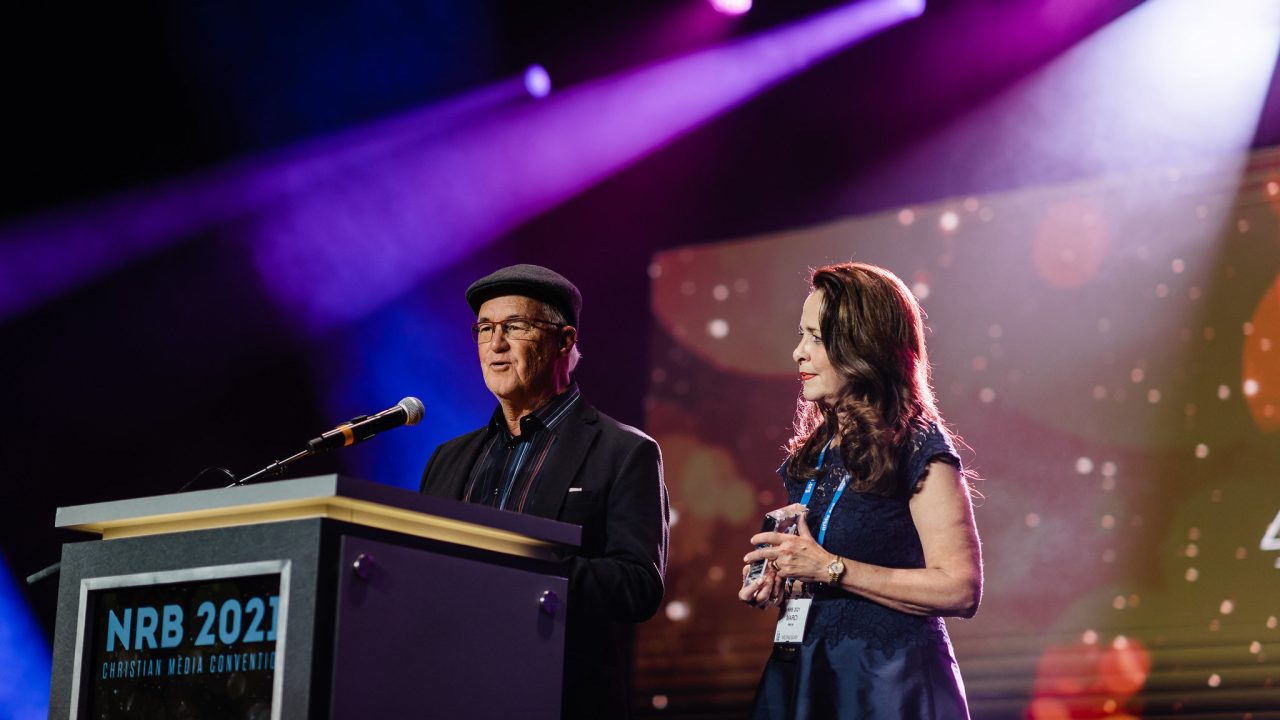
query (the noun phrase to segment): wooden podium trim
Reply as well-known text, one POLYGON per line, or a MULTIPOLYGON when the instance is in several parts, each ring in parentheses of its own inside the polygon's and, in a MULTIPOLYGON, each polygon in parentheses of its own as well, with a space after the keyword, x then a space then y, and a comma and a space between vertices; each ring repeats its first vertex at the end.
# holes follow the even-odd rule
POLYGON ((69 529, 98 533, 106 540, 312 518, 326 518, 522 557, 551 560, 557 559, 554 543, 483 525, 421 513, 348 497, 330 496, 270 501, 236 506, 184 511, 71 525, 69 529))

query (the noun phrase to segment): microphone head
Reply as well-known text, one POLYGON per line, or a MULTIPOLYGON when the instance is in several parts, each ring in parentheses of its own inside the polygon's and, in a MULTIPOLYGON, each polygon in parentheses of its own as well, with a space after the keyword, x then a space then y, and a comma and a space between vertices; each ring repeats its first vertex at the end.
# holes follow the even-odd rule
POLYGON ((424 415, 425 411, 424 405, 418 398, 410 396, 403 399, 398 403, 398 407, 402 408, 406 414, 406 418, 405 425, 413 425, 419 422, 424 415))

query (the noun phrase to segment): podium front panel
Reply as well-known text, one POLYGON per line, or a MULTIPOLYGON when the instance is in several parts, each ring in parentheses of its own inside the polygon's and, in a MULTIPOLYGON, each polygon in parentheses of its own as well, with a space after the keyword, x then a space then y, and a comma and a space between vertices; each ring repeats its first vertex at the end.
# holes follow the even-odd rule
POLYGON ((348 535, 342 542, 332 701, 332 718, 400 717, 556 719, 560 714, 567 579, 557 575, 348 535), (539 602, 549 592, 552 602, 539 602))

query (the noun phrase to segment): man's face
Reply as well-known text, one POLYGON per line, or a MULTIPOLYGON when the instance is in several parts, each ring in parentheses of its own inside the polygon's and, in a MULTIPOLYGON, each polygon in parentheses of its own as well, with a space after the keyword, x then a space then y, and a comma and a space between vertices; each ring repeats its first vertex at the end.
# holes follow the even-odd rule
MULTIPOLYGON (((478 353, 486 386, 496 397, 518 406, 535 405, 555 393, 555 363, 559 347, 559 334, 552 326, 538 324, 535 338, 525 340, 508 338, 505 332, 495 332, 491 341, 478 344, 478 353)), ((530 298, 512 295, 493 298, 483 303, 479 309, 476 321, 497 323, 517 317, 547 321, 542 304, 530 298)))

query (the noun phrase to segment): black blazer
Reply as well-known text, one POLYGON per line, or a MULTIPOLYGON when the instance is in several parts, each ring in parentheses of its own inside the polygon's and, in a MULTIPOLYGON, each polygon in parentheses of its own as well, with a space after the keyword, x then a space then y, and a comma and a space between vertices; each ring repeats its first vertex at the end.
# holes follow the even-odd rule
MULTIPOLYGON (((659 448, 652 438, 597 411, 581 399, 560 425, 527 512, 582 526, 582 543, 576 555, 566 559, 569 584, 564 695, 564 717, 614 718, 628 716, 631 625, 652 618, 661 603, 667 555, 669 510, 659 448)), ((460 499, 472 469, 489 433, 486 427, 441 444, 427 462, 420 490, 429 495, 460 499)))

